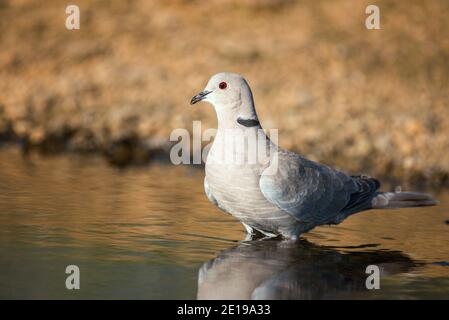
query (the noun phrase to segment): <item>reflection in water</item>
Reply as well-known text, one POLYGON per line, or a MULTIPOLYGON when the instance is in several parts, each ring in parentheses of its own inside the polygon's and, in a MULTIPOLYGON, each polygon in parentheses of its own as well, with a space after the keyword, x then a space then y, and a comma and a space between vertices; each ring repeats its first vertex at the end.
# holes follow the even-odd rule
POLYGON ((315 245, 305 240, 297 242, 270 240, 258 240, 260 241, 243 242, 236 247, 222 251, 216 258, 204 264, 199 271, 198 282, 198 299, 331 299, 349 297, 358 292, 368 292, 364 284, 368 275, 365 272, 367 265, 378 265, 381 271, 381 278, 392 274, 408 272, 416 265, 410 258, 400 252, 388 251, 349 252, 345 253, 328 248, 315 245))
MULTIPOLYGON (((245 237, 244 227, 232 217, 223 213, 206 200, 203 189, 204 170, 196 170, 188 166, 154 163, 148 166, 118 170, 105 164, 101 159, 68 154, 47 157, 32 153, 24 159, 16 148, 0 148, 0 299, 41 299, 45 298, 72 299, 115 298, 128 299, 194 299, 197 295, 198 270, 204 262, 216 257, 219 252, 234 246, 245 237), (81 290, 65 290, 65 267, 71 264, 79 265, 81 272, 81 290)), ((315 245, 302 243, 298 248, 288 249, 288 244, 252 243, 225 251, 219 260, 229 256, 225 264, 236 261, 229 283, 243 284, 246 277, 260 275, 261 279, 276 279, 290 276, 291 272, 297 272, 291 287, 304 288, 307 279, 317 275, 314 266, 323 270, 322 278, 315 279, 310 295, 328 291, 338 297, 338 282, 330 279, 336 275, 351 275, 373 259, 373 254, 367 255, 348 252, 367 250, 366 244, 376 244, 376 250, 399 251, 425 264, 406 273, 393 273, 389 285, 382 278, 382 290, 368 292, 370 298, 380 294, 385 298, 422 298, 449 297, 449 226, 444 221, 449 219, 449 193, 438 195, 441 206, 399 210, 382 210, 364 213, 351 217, 338 226, 318 228, 303 236, 315 245), (242 255, 264 260, 251 265, 253 273, 247 270, 250 259, 242 260, 242 255), (344 249, 347 253, 332 250, 328 247, 344 249), (323 271, 336 269, 336 273, 323 271), (278 278, 269 278, 276 273, 278 278)), ((232 297, 236 298, 251 294, 236 289, 232 297)), ((220 276, 213 277, 214 272, 211 267, 210 275, 204 279, 217 279, 217 289, 220 276)), ((205 296, 212 297, 215 293, 209 290, 205 296)), ((353 298, 358 291, 346 292, 353 298)), ((392 257, 393 265, 399 260, 392 257)), ((383 251, 376 255, 386 256, 383 251)))

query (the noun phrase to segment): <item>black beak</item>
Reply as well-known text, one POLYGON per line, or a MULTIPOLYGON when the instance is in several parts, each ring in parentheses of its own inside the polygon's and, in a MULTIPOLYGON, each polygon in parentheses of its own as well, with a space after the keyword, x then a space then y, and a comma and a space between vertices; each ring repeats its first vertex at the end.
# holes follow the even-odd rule
POLYGON ((207 95, 211 93, 213 91, 209 91, 205 90, 206 91, 203 91, 196 95, 192 98, 190 104, 192 104, 192 105, 204 99, 207 95))

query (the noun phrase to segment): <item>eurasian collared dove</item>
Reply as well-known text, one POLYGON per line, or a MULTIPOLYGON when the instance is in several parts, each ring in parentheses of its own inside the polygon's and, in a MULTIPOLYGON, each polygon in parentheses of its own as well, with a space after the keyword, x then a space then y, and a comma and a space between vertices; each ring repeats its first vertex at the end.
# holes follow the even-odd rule
POLYGON ((240 220, 250 234, 257 231, 267 236, 280 236, 293 239, 317 226, 327 224, 338 224, 351 214, 370 209, 397 208, 434 205, 438 203, 430 195, 414 192, 377 192, 380 184, 376 179, 364 176, 351 176, 324 165, 306 159, 294 153, 281 149, 263 133, 255 108, 252 93, 247 82, 242 76, 232 73, 218 73, 210 78, 205 90, 192 98, 191 105, 205 100, 214 106, 218 120, 218 130, 206 162, 204 186, 208 199, 219 208, 240 220), (269 149, 266 157, 257 157, 256 161, 248 161, 256 151, 255 144, 264 145, 269 149), (241 138, 248 140, 239 144, 232 140, 241 138), (246 161, 234 161, 243 157, 246 161), (257 141, 249 138, 257 136, 257 141))

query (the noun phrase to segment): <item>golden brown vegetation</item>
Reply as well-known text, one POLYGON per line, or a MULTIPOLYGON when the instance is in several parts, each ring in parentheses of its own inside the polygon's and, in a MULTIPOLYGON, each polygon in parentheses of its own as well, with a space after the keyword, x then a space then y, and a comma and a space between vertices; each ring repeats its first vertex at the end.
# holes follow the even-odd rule
POLYGON ((76 1, 81 10, 81 29, 73 32, 65 29, 65 1, 1 1, 0 9, 0 137, 18 137, 28 144, 53 149, 66 148, 79 151, 102 151, 112 156, 116 149, 128 151, 118 162, 146 160, 151 150, 165 147, 170 132, 175 128, 191 128, 192 120, 203 119, 203 129, 216 125, 214 111, 205 104, 189 108, 189 98, 203 88, 210 75, 220 71, 231 71, 243 74, 252 86, 261 121, 265 128, 280 128, 280 146, 300 152, 307 157, 340 167, 350 172, 393 177, 410 182, 426 182, 438 186, 449 182, 449 119, 448 112, 449 52, 449 2, 445 0, 414 1, 375 1, 381 10, 381 30, 367 30, 364 25, 366 1, 284 1, 280 0, 210 1, 76 1))

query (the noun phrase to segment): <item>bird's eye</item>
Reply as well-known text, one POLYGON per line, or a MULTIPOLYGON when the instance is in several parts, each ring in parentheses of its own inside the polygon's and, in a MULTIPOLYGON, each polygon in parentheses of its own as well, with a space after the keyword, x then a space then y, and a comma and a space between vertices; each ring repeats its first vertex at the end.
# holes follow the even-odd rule
POLYGON ((222 90, 227 88, 227 83, 226 82, 222 82, 219 84, 219 88, 222 89, 222 90))

